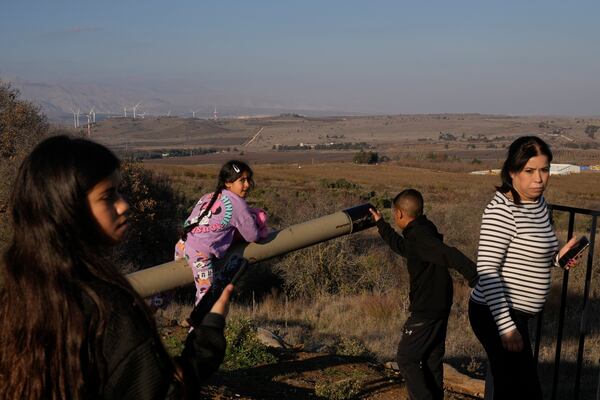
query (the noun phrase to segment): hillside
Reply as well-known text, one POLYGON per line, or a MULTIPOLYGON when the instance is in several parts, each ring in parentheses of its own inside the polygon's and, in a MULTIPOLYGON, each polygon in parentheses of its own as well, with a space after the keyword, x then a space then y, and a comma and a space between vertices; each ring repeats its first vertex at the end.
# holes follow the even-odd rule
POLYGON ((600 119, 588 119, 565 117, 525 117, 470 114, 308 118, 291 113, 276 117, 215 120, 167 117, 148 117, 143 119, 115 118, 99 122, 91 127, 91 137, 107 145, 121 154, 144 151, 157 151, 157 157, 174 149, 181 150, 203 148, 219 153, 178 160, 183 164, 218 163, 242 153, 252 162, 287 162, 350 161, 358 149, 373 150, 391 159, 420 158, 426 161, 436 158, 446 160, 501 160, 504 156, 506 147, 516 136, 532 134, 540 135, 551 144, 554 150, 565 150, 563 162, 570 162, 575 159, 593 161, 599 159, 600 136, 590 132, 590 127, 600 127, 600 119))

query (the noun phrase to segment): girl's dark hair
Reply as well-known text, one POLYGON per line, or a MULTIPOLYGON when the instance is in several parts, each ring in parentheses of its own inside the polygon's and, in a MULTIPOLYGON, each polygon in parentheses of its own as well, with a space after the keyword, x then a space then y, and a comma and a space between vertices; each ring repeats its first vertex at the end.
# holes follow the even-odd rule
POLYGON ((250 190, 254 187, 253 172, 249 165, 244 162, 237 160, 230 160, 223 165, 220 170, 216 187, 210 201, 207 206, 198 217, 198 222, 185 226, 183 230, 182 240, 186 240, 187 234, 193 230, 211 208, 221 193, 226 187, 225 183, 232 183, 241 177, 244 172, 247 172, 250 186, 250 190))
POLYGON ((508 154, 501 171, 501 185, 495 188, 502 193, 511 193, 515 204, 521 204, 521 199, 518 193, 514 188, 512 182, 511 173, 518 173, 522 171, 530 158, 542 155, 545 155, 550 163, 553 157, 550 148, 543 140, 536 136, 523 136, 515 140, 509 147, 508 154))
POLYGON ((102 145, 83 139, 64 136, 54 136, 38 144, 21 165, 14 184, 10 202, 13 231, 12 239, 4 255, 0 270, 3 282, 0 299, 0 398, 39 399, 78 399, 93 391, 86 379, 91 367, 83 364, 81 358, 90 348, 95 349, 87 356, 98 365, 97 373, 102 375, 103 359, 100 346, 111 301, 96 288, 102 283, 121 289, 132 297, 136 303, 143 304, 123 275, 104 257, 103 236, 88 205, 87 194, 98 183, 119 168, 119 161, 112 152, 102 145), (95 305, 95 309, 87 322, 83 310, 83 297, 95 305))

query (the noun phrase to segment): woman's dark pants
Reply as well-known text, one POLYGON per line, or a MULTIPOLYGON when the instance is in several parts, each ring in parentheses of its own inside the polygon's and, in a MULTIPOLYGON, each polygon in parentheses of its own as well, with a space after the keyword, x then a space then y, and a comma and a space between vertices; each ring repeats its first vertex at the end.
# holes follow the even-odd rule
POLYGON ((469 304, 469 317, 472 328, 476 336, 483 346, 487 354, 493 378, 493 400, 514 400, 523 399, 534 400, 543 399, 536 366, 533 357, 529 335, 528 322, 534 315, 510 309, 510 314, 523 340, 524 349, 520 352, 509 352, 503 348, 496 324, 488 306, 476 303, 471 300, 469 304))

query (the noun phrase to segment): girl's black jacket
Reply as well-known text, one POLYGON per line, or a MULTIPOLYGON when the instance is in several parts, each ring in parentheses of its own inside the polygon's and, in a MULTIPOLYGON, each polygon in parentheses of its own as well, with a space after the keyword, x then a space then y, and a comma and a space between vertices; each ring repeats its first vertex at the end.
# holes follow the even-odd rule
POLYGON ((107 322, 104 336, 99 340, 95 337, 98 326, 93 322, 98 309, 88 296, 84 296, 83 306, 90 331, 87 336, 87 347, 81 352, 89 399, 127 399, 146 400, 196 398, 201 384, 218 369, 224 357, 226 345, 224 334, 225 319, 222 315, 210 313, 201 321, 194 323, 194 329, 188 334, 182 354, 177 359, 183 373, 185 386, 174 378, 175 364, 162 345, 156 327, 151 323, 131 296, 123 290, 103 285, 101 289, 95 288, 101 297, 110 296, 107 322))

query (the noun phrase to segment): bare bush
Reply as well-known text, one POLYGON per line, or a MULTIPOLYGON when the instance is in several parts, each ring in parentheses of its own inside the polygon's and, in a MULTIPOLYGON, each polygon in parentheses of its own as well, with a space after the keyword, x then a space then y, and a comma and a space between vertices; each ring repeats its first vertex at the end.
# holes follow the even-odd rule
POLYGON ((116 248, 113 257, 116 263, 125 272, 129 272, 171 260, 174 252, 174 246, 177 241, 179 233, 179 228, 186 216, 181 196, 173 189, 168 176, 156 173, 144 168, 140 163, 126 162, 121 167, 123 177, 121 191, 130 204, 131 209, 130 228, 125 242, 116 248))
POLYGON ((27 101, 19 99, 20 92, 0 80, 0 250, 7 244, 11 234, 8 225, 8 205, 10 190, 18 168, 22 160, 40 139, 47 135, 49 131, 49 126, 45 117, 40 112, 38 107, 27 101))

